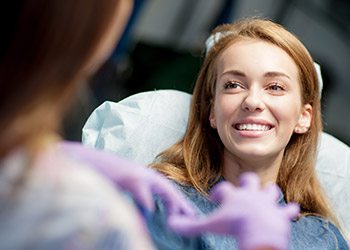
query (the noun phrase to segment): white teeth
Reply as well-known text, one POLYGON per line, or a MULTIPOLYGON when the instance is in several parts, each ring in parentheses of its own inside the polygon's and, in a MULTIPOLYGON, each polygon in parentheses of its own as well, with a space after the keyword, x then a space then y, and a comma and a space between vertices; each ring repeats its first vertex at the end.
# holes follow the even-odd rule
POLYGON ((268 125, 254 124, 239 124, 238 127, 239 130, 243 130, 256 131, 265 131, 269 130, 270 127, 268 125))

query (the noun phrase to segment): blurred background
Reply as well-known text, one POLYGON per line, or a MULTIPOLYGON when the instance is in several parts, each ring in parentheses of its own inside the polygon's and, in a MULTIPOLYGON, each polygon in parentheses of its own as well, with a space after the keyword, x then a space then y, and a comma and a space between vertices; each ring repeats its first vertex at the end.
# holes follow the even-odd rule
POLYGON ((120 42, 112 55, 91 80, 91 84, 80 92, 76 99, 75 108, 71 110, 65 119, 63 135, 66 139, 80 141, 82 127, 93 110, 107 100, 116 102, 128 96, 138 92, 159 89, 176 89, 191 93, 203 56, 204 42, 212 29, 219 24, 230 22, 242 18, 252 16, 267 17, 285 26, 288 30, 297 35, 311 53, 315 61, 321 65, 324 85, 322 100, 324 130, 346 143, 350 146, 350 0, 210 0, 135 0, 134 9, 128 25, 120 42))

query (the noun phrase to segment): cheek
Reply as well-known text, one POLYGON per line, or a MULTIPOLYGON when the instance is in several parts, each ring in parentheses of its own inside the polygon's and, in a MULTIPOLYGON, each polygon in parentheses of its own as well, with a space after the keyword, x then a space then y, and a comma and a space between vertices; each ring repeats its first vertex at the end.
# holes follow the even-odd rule
POLYGON ((238 98, 230 96, 221 96, 216 99, 215 106, 214 110, 217 123, 219 124, 227 122, 239 108, 240 107, 238 98))
POLYGON ((292 131, 297 124, 300 116, 301 104, 296 103, 296 102, 297 101, 293 100, 290 102, 285 102, 275 105, 274 109, 274 115, 279 123, 284 123, 286 127, 287 125, 292 131))

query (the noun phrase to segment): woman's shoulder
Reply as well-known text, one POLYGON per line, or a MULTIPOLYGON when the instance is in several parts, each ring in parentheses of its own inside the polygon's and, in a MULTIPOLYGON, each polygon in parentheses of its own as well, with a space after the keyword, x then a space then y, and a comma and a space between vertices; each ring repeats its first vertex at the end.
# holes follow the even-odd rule
POLYGON ((340 249, 345 250, 350 248, 346 241, 339 229, 329 220, 319 216, 311 215, 306 215, 292 222, 291 245, 292 245, 291 249, 340 249))

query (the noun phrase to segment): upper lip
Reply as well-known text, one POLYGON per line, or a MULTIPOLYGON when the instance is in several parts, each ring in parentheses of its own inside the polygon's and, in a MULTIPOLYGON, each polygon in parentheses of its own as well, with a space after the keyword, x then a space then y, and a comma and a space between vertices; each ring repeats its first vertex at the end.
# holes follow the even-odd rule
POLYGON ((233 126, 234 127, 235 127, 242 124, 252 124, 265 125, 271 127, 269 128, 273 128, 274 126, 274 124, 264 119, 258 118, 244 118, 246 119, 239 120, 239 121, 234 123, 233 126))

